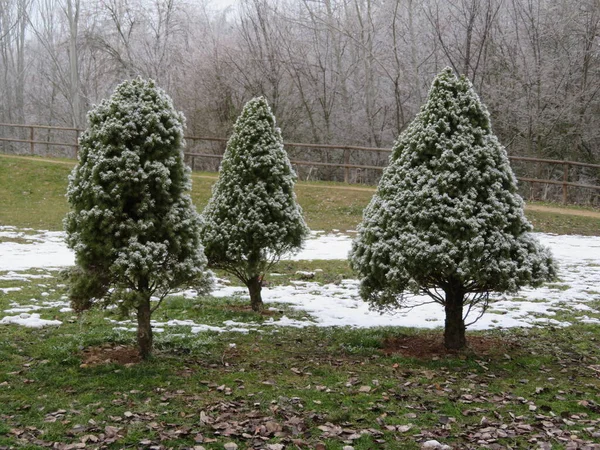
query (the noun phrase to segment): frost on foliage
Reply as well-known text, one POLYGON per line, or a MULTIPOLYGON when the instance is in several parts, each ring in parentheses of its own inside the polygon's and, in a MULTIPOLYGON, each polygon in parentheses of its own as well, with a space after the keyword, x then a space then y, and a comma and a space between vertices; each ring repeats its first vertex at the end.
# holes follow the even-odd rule
POLYGON ((206 261, 199 238, 200 219, 188 193, 191 188, 191 177, 183 159, 183 138, 184 116, 174 110, 171 99, 151 81, 137 79, 120 84, 111 97, 93 108, 88 115, 89 127, 81 137, 79 163, 70 175, 67 195, 71 208, 64 221, 68 245, 76 252, 76 268, 70 272, 72 300, 76 309, 82 310, 101 300, 107 303, 128 299, 124 306, 136 306, 136 292, 142 291, 160 296, 177 287, 195 287, 203 291, 210 285, 204 270, 206 261))
POLYGON ((210 264, 224 268, 234 268, 238 274, 250 277, 258 274, 282 255, 300 249, 308 231, 293 190, 296 177, 283 146, 281 134, 270 108, 265 99, 261 97, 249 100, 236 122, 221 165, 219 179, 213 188, 212 197, 203 212, 202 240, 210 264))
POLYGON ((491 292, 513 292, 526 285, 537 286, 555 276, 556 269, 548 250, 542 247, 530 233, 532 227, 524 216, 522 199, 517 193, 517 185, 505 150, 491 130, 489 114, 467 79, 456 77, 450 69, 446 69, 434 80, 427 102, 407 129, 399 136, 376 193, 364 213, 364 217, 351 251, 351 265, 361 276, 361 295, 376 309, 400 307, 403 292, 426 293, 442 304, 444 298, 436 293, 458 283, 474 299, 491 292))

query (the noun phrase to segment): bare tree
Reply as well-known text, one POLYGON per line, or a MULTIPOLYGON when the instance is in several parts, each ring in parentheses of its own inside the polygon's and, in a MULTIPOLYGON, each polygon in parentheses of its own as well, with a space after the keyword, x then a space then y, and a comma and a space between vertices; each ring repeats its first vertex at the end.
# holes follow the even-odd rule
POLYGON ((4 121, 23 122, 25 115, 26 54, 26 38, 28 27, 28 18, 32 4, 32 0, 1 0, 0 5, 0 67, 2 71, 0 75, 0 91, 4 100, 3 104, 0 108, 0 116, 4 121))
MULTIPOLYGON (((157 0, 0 0, 0 92, 3 96, 0 118, 7 121, 32 121, 81 126, 88 106, 106 96, 121 80, 138 75, 156 78, 188 117, 188 128, 196 134, 227 135, 244 102, 256 95, 265 95, 273 106, 286 139, 316 142, 389 146, 418 111, 432 76, 447 64, 470 78, 490 109, 496 133, 512 154, 600 161, 600 59, 598 49, 600 26, 600 0, 455 0, 390 1, 375 0, 242 0, 240 7, 221 12, 210 7, 210 1, 157 0)), ((380 164, 375 155, 353 155, 354 163, 380 164)), ((572 177, 593 182, 599 174, 572 171, 572 177)), ((324 152, 319 157, 326 162, 339 161, 340 153, 324 152)), ((318 176, 339 177, 335 170, 319 169, 318 176)), ((542 168, 549 177, 559 175, 542 168)))

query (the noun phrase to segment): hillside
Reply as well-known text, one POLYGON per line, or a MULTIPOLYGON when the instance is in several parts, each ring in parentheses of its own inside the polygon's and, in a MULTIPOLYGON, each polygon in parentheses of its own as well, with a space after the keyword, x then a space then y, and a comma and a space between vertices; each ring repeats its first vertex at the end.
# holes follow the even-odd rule
MULTIPOLYGON (((0 225, 11 225, 38 229, 57 230, 62 229, 62 220, 67 210, 67 203, 65 197, 68 176, 74 164, 73 160, 59 159, 48 159, 7 155, 0 155, 0 225)), ((375 189, 371 187, 321 182, 299 182, 296 187, 296 191, 310 229, 329 231, 338 230, 342 231, 355 229, 362 217, 363 208, 367 205, 375 189)), ((563 234, 600 235, 600 212, 576 207, 563 207, 538 204, 527 204, 526 215, 533 223, 536 231, 563 234)), ((192 197, 199 211, 204 207, 210 197, 211 187, 218 175, 214 173, 194 173, 192 197)))

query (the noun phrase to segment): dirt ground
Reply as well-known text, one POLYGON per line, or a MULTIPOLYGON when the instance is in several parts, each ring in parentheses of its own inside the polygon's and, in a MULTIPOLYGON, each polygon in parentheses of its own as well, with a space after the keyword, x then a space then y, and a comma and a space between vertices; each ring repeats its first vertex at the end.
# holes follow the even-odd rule
POLYGON ((127 366, 141 362, 138 349, 135 347, 120 345, 105 344, 105 345, 94 347, 90 347, 83 350, 81 355, 82 361, 81 368, 114 363, 127 366))
POLYGON ((467 333, 467 348, 460 351, 446 349, 443 343, 443 336, 439 333, 433 333, 429 334, 421 334, 414 336, 403 336, 384 339, 382 351, 387 355, 394 354, 398 354, 402 356, 428 360, 448 356, 455 356, 459 354, 483 356, 501 356, 505 353, 518 348, 517 343, 493 337, 481 336, 469 336, 467 333))

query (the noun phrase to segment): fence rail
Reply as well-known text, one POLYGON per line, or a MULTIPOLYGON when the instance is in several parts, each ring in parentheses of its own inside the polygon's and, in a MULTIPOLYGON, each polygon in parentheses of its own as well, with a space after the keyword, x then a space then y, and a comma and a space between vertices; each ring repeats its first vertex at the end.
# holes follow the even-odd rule
MULTIPOLYGON (((290 162, 297 167, 321 168, 332 170, 343 169, 343 180, 348 183, 353 181, 351 175, 352 171, 374 171, 379 174, 385 166, 387 158, 382 162, 380 156, 391 154, 391 148, 365 147, 361 146, 326 144, 313 144, 290 142, 283 142, 290 154, 290 162), (299 159, 295 156, 298 152, 294 149, 303 149, 302 156, 307 156, 306 151, 314 152, 333 151, 337 153, 337 161, 332 161, 329 154, 319 160, 299 159), (371 161, 375 157, 376 164, 353 163, 351 157, 357 153, 371 156, 371 161)), ((28 144, 27 152, 32 155, 42 155, 35 146, 60 147, 72 149, 66 156, 77 159, 79 146, 78 141, 80 133, 84 130, 76 128, 39 125, 0 123, 0 143, 7 143, 28 144), (17 137, 6 137, 6 128, 26 131, 17 137), (36 139, 36 130, 47 132, 46 140, 36 139), (53 140, 50 132, 61 132, 62 141, 53 140), (71 142, 62 142, 69 139, 70 135, 71 142)), ((569 188, 589 189, 596 193, 596 197, 600 199, 600 185, 570 181, 571 168, 590 169, 598 173, 592 179, 597 180, 600 175, 600 164, 592 164, 575 161, 538 158, 518 156, 509 156, 510 162, 520 162, 539 165, 562 166, 558 179, 524 176, 517 176, 518 180, 526 183, 562 187, 562 203, 567 203, 569 199, 569 188)), ((200 143, 215 143, 220 144, 219 149, 212 149, 213 153, 208 153, 206 148, 196 151, 188 151, 184 153, 192 169, 196 169, 197 157, 203 161, 222 160, 227 138, 203 136, 184 136, 190 147, 195 147, 200 143)), ((551 174, 556 172, 552 169, 551 174)))

